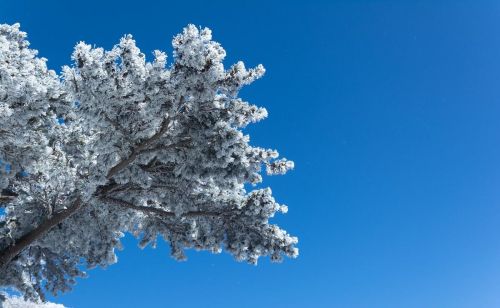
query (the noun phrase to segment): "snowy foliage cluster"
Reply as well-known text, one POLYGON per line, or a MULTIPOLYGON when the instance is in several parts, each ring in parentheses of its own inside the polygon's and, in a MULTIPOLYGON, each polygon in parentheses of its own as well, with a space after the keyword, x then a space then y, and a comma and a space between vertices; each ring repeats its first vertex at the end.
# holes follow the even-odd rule
POLYGON ((65 306, 64 305, 47 302, 41 303, 43 302, 35 302, 24 299, 22 298, 23 297, 2 295, 0 293, 0 296, 4 297, 0 303, 0 308, 65 308, 65 306))
POLYGON ((226 69, 223 64, 225 50, 212 39, 211 31, 190 25, 173 39, 174 54, 172 63, 167 65, 167 54, 155 50, 153 61, 148 63, 130 35, 124 36, 110 52, 84 43, 77 44, 72 55, 73 65, 64 67, 60 76, 47 68, 45 59, 38 57, 17 25, 0 25, 0 160, 11 165, 10 170, 0 168, 0 189, 12 195, 1 205, 6 212, 0 219, 0 287, 14 287, 30 300, 44 299, 44 292, 56 293, 69 290, 77 277, 86 275, 81 269, 109 265, 116 262, 115 249, 120 248, 120 239, 126 231, 135 234, 141 246, 154 245, 158 235, 170 244, 172 257, 185 260, 184 249, 191 248, 219 253, 224 249, 238 260, 255 264, 260 256, 269 256, 274 261, 298 256, 297 239, 268 221, 277 212, 286 212, 288 208, 275 202, 270 189, 247 190, 244 185, 262 182, 262 167, 269 174, 283 174, 293 167, 293 162, 278 158, 277 151, 251 146, 241 129, 268 116, 266 110, 252 105, 238 97, 239 90, 265 74, 262 65, 248 70, 241 61, 226 69))

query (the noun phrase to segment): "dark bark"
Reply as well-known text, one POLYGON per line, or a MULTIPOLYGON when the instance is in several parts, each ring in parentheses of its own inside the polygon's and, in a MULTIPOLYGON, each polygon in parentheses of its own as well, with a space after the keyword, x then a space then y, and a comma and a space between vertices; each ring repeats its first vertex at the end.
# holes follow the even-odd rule
MULTIPOLYGON (((126 201, 120 199, 109 197, 105 197, 100 199, 109 204, 129 209, 131 209, 147 213, 153 213, 165 217, 174 217, 176 216, 174 212, 170 212, 159 208, 152 207, 138 206, 126 201)), ((190 211, 181 215, 183 217, 213 217, 222 216, 224 213, 209 211, 190 211)))
POLYGON ((82 205, 81 200, 77 199, 74 204, 70 207, 55 214, 31 231, 24 235, 20 238, 16 240, 14 244, 6 248, 0 252, 0 269, 1 269, 8 264, 18 255, 26 248, 28 247, 35 241, 52 229, 53 227, 62 222, 80 209, 82 205))
POLYGON ((164 119, 158 132, 157 132, 151 137, 138 144, 133 150, 131 155, 127 158, 122 160, 118 164, 111 168, 106 176, 109 180, 111 178, 119 172, 124 169, 133 162, 142 151, 162 137, 163 134, 168 130, 170 123, 169 118, 164 119))

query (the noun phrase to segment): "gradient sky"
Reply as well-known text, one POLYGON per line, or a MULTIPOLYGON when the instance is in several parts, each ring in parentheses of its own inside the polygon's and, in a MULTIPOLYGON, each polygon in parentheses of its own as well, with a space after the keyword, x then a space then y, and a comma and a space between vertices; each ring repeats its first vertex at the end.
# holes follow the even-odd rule
POLYGON ((124 34, 133 33, 139 47, 151 58, 153 49, 166 50, 171 57, 171 38, 189 23, 209 27, 228 53, 227 66, 241 59, 250 67, 262 63, 267 69, 266 76, 241 92, 243 98, 268 109, 270 118, 247 129, 254 145, 277 148, 282 155, 295 161, 297 169, 285 176, 266 178, 264 184, 271 186, 278 201, 289 205, 289 213, 273 219, 299 239, 300 258, 275 265, 263 258, 257 267, 235 262, 228 254, 214 255, 189 250, 187 262, 179 263, 171 259, 166 245, 140 250, 133 239, 125 238, 125 250, 118 253, 119 263, 108 268, 91 270, 88 279, 81 279, 73 291, 51 300, 73 307, 488 307, 500 307, 500 41, 500 3, 495 1, 305 1, 301 4, 287 4, 269 1, 46 1, 0 0, 0 23, 20 22, 32 44, 56 71, 69 62, 73 46, 80 40, 110 49, 124 34))

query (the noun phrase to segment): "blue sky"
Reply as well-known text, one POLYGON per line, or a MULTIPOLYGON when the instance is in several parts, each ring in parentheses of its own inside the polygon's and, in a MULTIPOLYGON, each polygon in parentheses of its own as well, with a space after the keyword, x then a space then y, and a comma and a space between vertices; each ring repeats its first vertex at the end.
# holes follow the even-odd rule
POLYGON ((289 206, 289 213, 273 220, 300 238, 301 257, 277 265, 262 259, 257 267, 235 262, 228 254, 214 255, 203 252, 189 252, 188 262, 178 263, 168 257, 168 247, 163 244, 157 249, 138 250, 133 239, 127 238, 117 265, 91 271, 88 279, 80 280, 74 290, 54 300, 73 307, 500 307, 500 3, 496 1, 305 1, 301 4, 266 1, 163 1, 5 1, 0 1, 0 22, 20 22, 32 44, 56 71, 69 62, 73 45, 80 40, 110 49, 125 33, 132 33, 141 49, 149 56, 154 48, 171 52, 170 39, 189 23, 209 27, 228 53, 226 65, 242 59, 249 67, 262 63, 267 69, 267 76, 242 91, 242 97, 269 110, 270 117, 248 129, 254 145, 277 148, 286 157, 295 160, 296 170, 284 177, 266 178, 265 184, 272 186, 276 199, 289 206))

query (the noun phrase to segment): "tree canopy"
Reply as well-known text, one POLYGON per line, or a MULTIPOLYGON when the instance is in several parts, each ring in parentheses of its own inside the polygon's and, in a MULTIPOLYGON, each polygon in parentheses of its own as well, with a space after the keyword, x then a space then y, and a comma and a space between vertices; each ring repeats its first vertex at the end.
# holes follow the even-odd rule
POLYGON ((1 207, 5 210, 0 219, 0 287, 13 288, 30 300, 43 300, 46 292, 55 294, 69 290, 77 278, 85 275, 84 270, 98 266, 104 267, 116 262, 115 249, 121 249, 120 238, 129 232, 138 238, 140 246, 155 245, 158 235, 170 244, 172 257, 179 260, 185 259, 184 249, 191 248, 219 253, 224 249, 238 260, 256 264, 259 257, 268 256, 274 261, 298 256, 297 239, 268 221, 277 212, 286 213, 287 207, 276 202, 270 189, 251 189, 252 185, 262 182, 263 168, 268 175, 283 174, 294 167, 292 161, 279 158, 276 150, 251 146, 249 136, 242 132, 243 127, 266 118, 268 112, 237 97, 239 90, 262 76, 265 70, 261 65, 248 70, 241 61, 226 69, 223 64, 226 53, 219 43, 213 41, 211 31, 190 25, 173 39, 173 62, 168 64, 165 52, 154 51, 154 61, 148 62, 131 35, 126 35, 109 51, 81 42, 74 47, 72 66, 65 66, 59 75, 46 67, 46 61, 30 48, 24 32, 16 25, 0 25, 0 173, 1 207))

